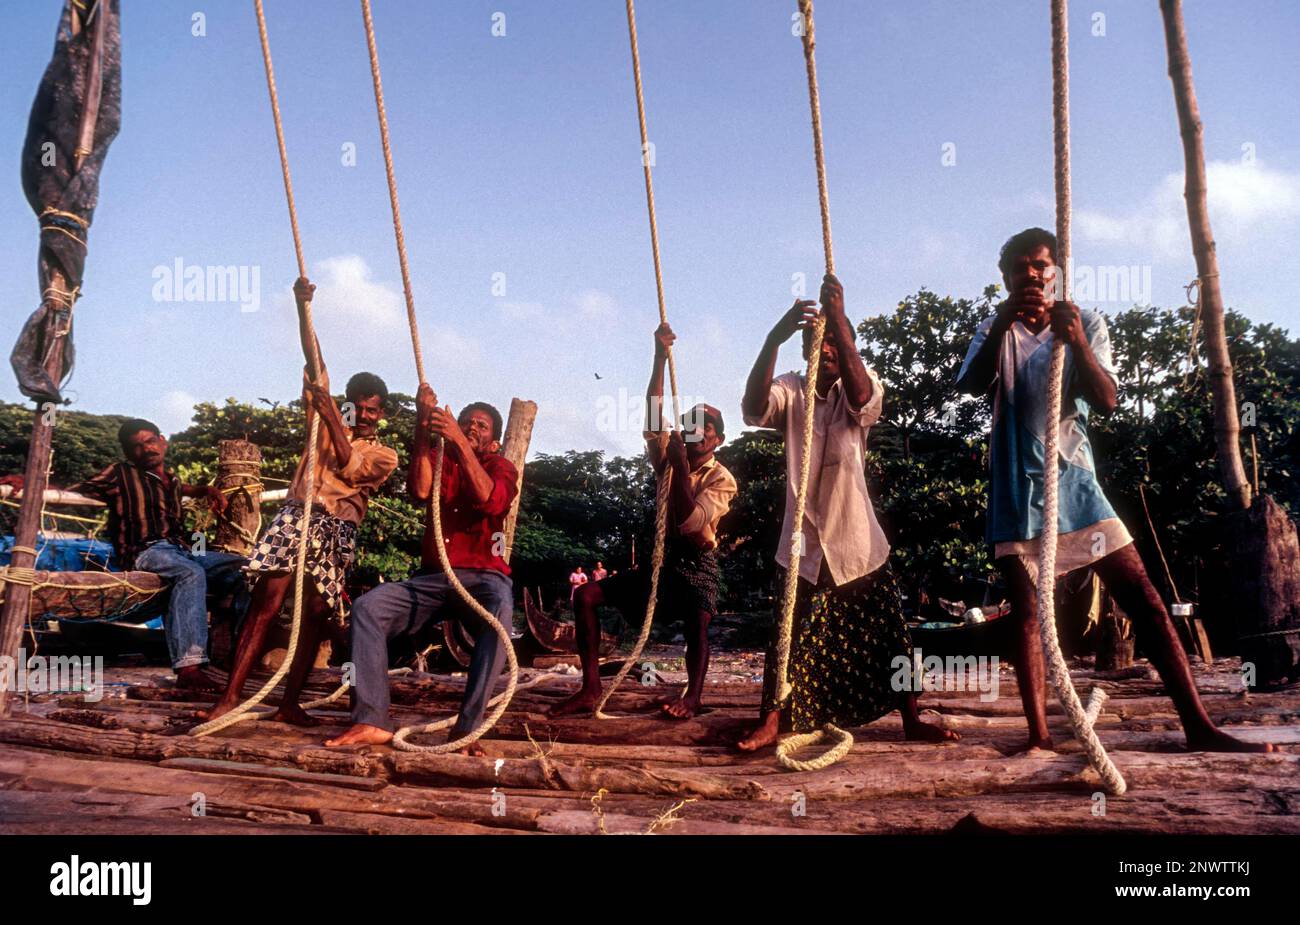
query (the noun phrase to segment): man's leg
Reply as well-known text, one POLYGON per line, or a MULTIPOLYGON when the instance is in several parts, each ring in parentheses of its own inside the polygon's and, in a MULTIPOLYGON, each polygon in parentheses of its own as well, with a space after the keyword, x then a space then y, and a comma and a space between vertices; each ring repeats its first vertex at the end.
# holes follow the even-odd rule
POLYGON ((602 582, 586 584, 578 589, 573 598, 573 607, 575 618, 575 636, 582 669, 583 682, 579 691, 571 697, 551 708, 548 715, 556 716, 591 711, 599 701, 602 691, 599 667, 600 624, 597 608, 607 602, 602 582))
POLYGON ((188 552, 170 543, 160 542, 147 548, 136 557, 136 567, 171 580, 171 591, 165 629, 171 663, 177 674, 177 685, 198 690, 216 690, 215 685, 203 676, 201 669, 207 662, 207 647, 206 570, 188 552))
MULTIPOLYGON (((487 711, 495 684, 506 658, 504 646, 495 629, 487 622, 461 602, 458 608, 458 616, 468 627, 475 641, 464 694, 457 721, 449 736, 449 741, 468 735, 480 724, 487 711)), ((510 578, 493 570, 463 570, 457 574, 470 596, 496 617, 509 634, 513 613, 513 588, 510 578)), ((468 754, 483 755, 482 749, 475 743, 465 749, 468 754)))
POLYGON ((389 716, 390 696, 388 673, 388 641, 400 635, 416 631, 442 607, 450 588, 447 578, 442 572, 416 575, 407 581, 384 583, 363 595, 353 604, 350 634, 354 684, 352 691, 352 726, 343 734, 324 743, 329 747, 365 744, 384 744, 392 739, 393 725, 389 716))
POLYGON ((1196 689, 1189 662, 1165 607, 1149 578, 1135 546, 1129 543, 1097 562, 1094 567, 1100 579, 1132 621, 1144 651, 1159 673, 1181 719, 1189 749, 1206 751, 1265 752, 1274 750, 1271 744, 1243 742, 1217 729, 1207 713, 1196 689))
POLYGON ((1015 661, 1017 681, 1029 730, 1026 750, 1036 748, 1051 749, 1053 745, 1048 729, 1046 714, 1046 673, 1040 639, 1036 589, 1021 561, 1016 556, 1004 556, 995 562, 1006 580, 1011 606, 1011 617, 1017 630, 1015 661))
POLYGON ((269 628, 280 612, 287 596, 291 592, 294 580, 293 573, 262 572, 257 577, 249 607, 237 640, 234 661, 226 688, 214 706, 200 715, 209 720, 218 718, 237 706, 243 700, 243 688, 262 651, 269 628))
POLYGON ((331 611, 313 582, 309 586, 299 631, 299 637, 292 664, 285 679, 284 693, 279 707, 269 719, 305 727, 319 726, 319 721, 300 707, 298 700, 307 677, 316 659, 323 627, 330 617, 331 611))
POLYGON ((686 653, 685 659, 688 678, 687 688, 680 698, 663 704, 662 709, 667 716, 678 719, 690 719, 700 710, 702 693, 710 658, 708 628, 713 614, 701 608, 688 613, 685 621, 686 653))
MULTIPOLYGON (((765 654, 763 691, 759 724, 736 744, 740 751, 751 752, 774 744, 779 736, 782 713, 779 705, 777 683, 777 646, 780 629, 779 622, 781 616, 779 612, 765 654)), ((794 655, 793 647, 799 636, 809 605, 812 588, 804 579, 800 578, 798 584, 800 592, 797 596, 791 635, 791 659, 794 655)))

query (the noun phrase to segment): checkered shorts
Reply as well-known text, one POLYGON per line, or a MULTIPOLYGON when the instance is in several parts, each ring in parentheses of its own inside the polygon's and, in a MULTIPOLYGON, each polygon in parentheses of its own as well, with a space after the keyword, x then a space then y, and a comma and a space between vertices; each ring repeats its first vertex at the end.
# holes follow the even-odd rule
MULTIPOLYGON (((311 516, 307 555, 307 570, 322 598, 340 619, 346 616, 344 592, 347 574, 355 560, 357 526, 314 509, 311 516)), ((246 571, 251 584, 260 572, 276 573, 292 572, 296 566, 304 509, 300 503, 286 501, 253 549, 246 571)))

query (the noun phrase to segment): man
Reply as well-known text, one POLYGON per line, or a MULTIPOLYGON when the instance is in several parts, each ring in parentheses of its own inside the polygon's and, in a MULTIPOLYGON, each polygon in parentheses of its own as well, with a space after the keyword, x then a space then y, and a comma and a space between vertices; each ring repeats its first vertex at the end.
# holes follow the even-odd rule
POLYGON ((582 566, 578 565, 569 577, 569 581, 571 588, 571 606, 578 589, 587 583, 588 577, 585 573, 582 566))
MULTIPOLYGON (((378 442, 377 429, 384 416, 389 391, 381 378, 365 371, 352 376, 345 389, 353 426, 347 426, 330 393, 329 378, 322 359, 318 377, 311 380, 309 370, 313 347, 320 358, 319 347, 307 325, 306 312, 316 287, 305 278, 299 278, 294 287, 299 316, 300 338, 308 366, 304 373, 304 402, 309 422, 319 416, 311 519, 299 636, 280 705, 272 720, 314 727, 318 722, 298 706, 298 696, 315 660, 322 629, 331 615, 341 621, 347 616, 343 589, 355 556, 357 530, 367 511, 369 497, 397 469, 397 451, 378 442)), ((205 717, 212 720, 234 708, 242 700, 244 684, 261 653, 267 632, 294 590, 296 565, 306 500, 307 455, 304 451, 283 505, 257 544, 247 569, 254 582, 251 606, 237 640, 235 661, 225 692, 205 717)))
POLYGON ((1215 728, 1197 694, 1190 666, 1162 601, 1150 581, 1129 534, 1100 488, 1087 428, 1090 407, 1109 414, 1116 406, 1118 381, 1104 316, 1059 299, 1056 236, 1041 228, 1030 228, 1010 238, 1000 251, 999 266, 1009 297, 978 327, 959 374, 958 387, 969 395, 993 394, 987 537, 1008 587, 1018 631, 1017 679, 1029 727, 1028 748, 1052 748, 1045 712, 1046 695, 1044 662, 1039 640, 1036 600, 1038 552, 1042 523, 1045 407, 1052 345, 1058 338, 1066 344, 1060 431, 1057 576, 1091 566, 1131 619, 1145 651, 1159 672, 1180 715, 1189 749, 1217 751, 1272 751, 1267 743, 1242 743, 1215 728))
POLYGON ((591 573, 591 580, 594 582, 599 582, 608 577, 608 572, 603 566, 602 562, 598 560, 596 563, 594 568, 591 573))
MULTIPOLYGON (((66 489, 104 502, 108 508, 108 529, 114 549, 116 564, 124 570, 150 571, 170 581, 171 592, 164 624, 169 654, 178 687, 201 691, 216 691, 216 686, 201 670, 207 662, 208 629, 206 597, 210 581, 217 583, 222 591, 234 590, 236 611, 248 605, 237 568, 244 563, 243 557, 219 551, 196 550, 185 538, 181 497, 206 499, 218 516, 228 508, 227 498, 213 486, 184 485, 165 464, 168 442, 155 424, 143 419, 129 419, 119 427, 118 438, 126 460, 110 466, 93 477, 66 489)), ((21 489, 22 476, 6 476, 2 482, 21 489)))
MULTIPOLYGON (((725 438, 722 415, 716 408, 702 403, 683 415, 680 431, 668 431, 662 419, 664 365, 675 336, 666 322, 655 331, 655 355, 647 395, 646 439, 649 458, 658 476, 671 469, 668 528, 654 615, 668 621, 685 620, 688 685, 682 694, 660 703, 665 716, 685 720, 698 713, 709 662, 708 626, 716 612, 719 566, 715 555, 717 525, 728 510, 737 490, 734 477, 713 455, 725 438)), ((577 642, 583 670, 583 685, 575 695, 552 709, 552 715, 591 711, 602 695, 598 656, 600 629, 597 607, 603 604, 619 608, 630 622, 642 621, 650 592, 650 568, 643 569, 588 584, 577 591, 574 604, 577 642)))
POLYGON ((878 377, 862 363, 845 310, 842 287, 834 276, 825 276, 820 296, 826 324, 818 371, 806 512, 802 525, 792 521, 802 457, 805 375, 793 372, 773 378, 779 347, 797 331, 803 331, 804 359, 810 359, 815 302, 798 300, 770 332, 749 376, 742 405, 746 424, 784 431, 787 468, 786 507, 776 561, 788 570, 793 542, 802 543, 788 674, 793 690, 788 702, 777 702, 776 628, 767 652, 760 723, 737 747, 750 752, 775 743, 786 717, 794 731, 809 731, 829 722, 842 726, 863 725, 895 709, 901 710, 906 738, 935 742, 957 739, 955 733, 921 722, 914 692, 893 689, 894 659, 901 655, 911 662, 911 648, 897 583, 888 562, 889 547, 867 492, 864 461, 868 429, 880 416, 884 393, 878 377))
MULTIPOLYGON (((439 489, 441 524, 447 557, 456 575, 469 594, 509 630, 513 614, 513 589, 505 553, 504 523, 517 490, 517 469, 498 453, 503 424, 499 411, 489 404, 475 401, 454 418, 449 408, 439 408, 433 390, 425 383, 417 393, 417 422, 407 487, 413 499, 427 503, 432 489, 437 437, 445 440, 444 470, 439 489)), ((421 570, 408 581, 384 583, 357 599, 352 612, 351 645, 357 680, 352 692, 352 726, 341 736, 325 741, 327 746, 385 744, 393 738, 393 724, 389 716, 388 641, 400 635, 417 632, 431 620, 452 616, 469 624, 475 643, 462 705, 449 741, 469 733, 481 722, 506 654, 494 629, 461 602, 438 558, 432 520, 425 520, 421 570)), ((461 754, 484 755, 478 743, 471 744, 461 754)))

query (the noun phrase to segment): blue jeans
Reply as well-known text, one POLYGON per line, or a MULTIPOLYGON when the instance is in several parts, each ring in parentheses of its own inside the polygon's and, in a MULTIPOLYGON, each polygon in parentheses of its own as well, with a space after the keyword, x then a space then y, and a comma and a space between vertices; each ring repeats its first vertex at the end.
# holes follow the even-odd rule
MULTIPOLYGON (((389 717, 388 641, 400 635, 416 632, 432 619, 463 619, 475 641, 465 692, 453 737, 468 733, 478 725, 486 711, 492 688, 506 657, 496 631, 462 603, 443 572, 418 574, 407 581, 382 584, 358 598, 352 606, 350 635, 355 684, 352 691, 352 721, 392 731, 394 727, 389 717)), ((496 570, 459 568, 455 573, 472 597, 509 629, 513 613, 512 579, 496 570)))
POLYGON ((215 590, 234 590, 237 613, 247 608, 248 592, 240 567, 247 562, 246 558, 231 553, 210 551, 198 554, 164 540, 148 547, 136 556, 134 569, 155 573, 171 581, 171 593, 165 624, 166 637, 173 670, 207 663, 208 626, 206 597, 210 582, 215 590))

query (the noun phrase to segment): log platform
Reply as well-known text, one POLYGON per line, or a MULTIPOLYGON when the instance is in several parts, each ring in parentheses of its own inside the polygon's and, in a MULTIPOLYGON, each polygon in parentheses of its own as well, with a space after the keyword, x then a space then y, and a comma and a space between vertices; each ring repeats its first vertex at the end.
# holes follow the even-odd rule
MULTIPOLYGON (((939 746, 904 741, 897 713, 855 731, 856 744, 847 759, 819 773, 790 773, 779 768, 771 751, 741 756, 729 747, 756 715, 760 692, 752 653, 739 665, 719 655, 705 695, 708 711, 685 723, 657 718, 656 701, 678 689, 664 682, 646 688, 628 681, 608 706, 615 719, 548 718, 543 711, 577 687, 573 675, 525 671, 522 680, 541 679, 520 692, 485 744, 489 758, 430 755, 377 747, 327 750, 320 742, 346 727, 345 703, 314 711, 322 726, 309 730, 267 722, 245 723, 208 738, 185 736, 201 703, 170 686, 165 668, 108 668, 103 700, 88 702, 79 695, 14 695, 14 713, 0 724, 0 833, 103 833, 760 834, 939 833, 943 832, 1300 834, 1300 689, 1273 693, 1245 693, 1235 659, 1196 668, 1200 687, 1214 719, 1239 737, 1275 742, 1280 753, 1261 755, 1188 753, 1171 703, 1144 662, 1119 672, 1074 671, 1077 687, 1101 686, 1111 695, 1097 724, 1101 737, 1130 786, 1126 797, 1105 799, 1054 703, 1048 708, 1058 751, 1016 753, 1026 734, 1013 672, 1003 667, 996 700, 976 693, 929 691, 920 700, 928 719, 960 732, 961 742, 939 746)), ((452 713, 464 679, 413 674, 393 680, 396 720, 415 724, 452 713)), ((315 671, 311 689, 330 690, 338 672, 315 671)), ((661 660, 659 680, 684 678, 661 660)))

